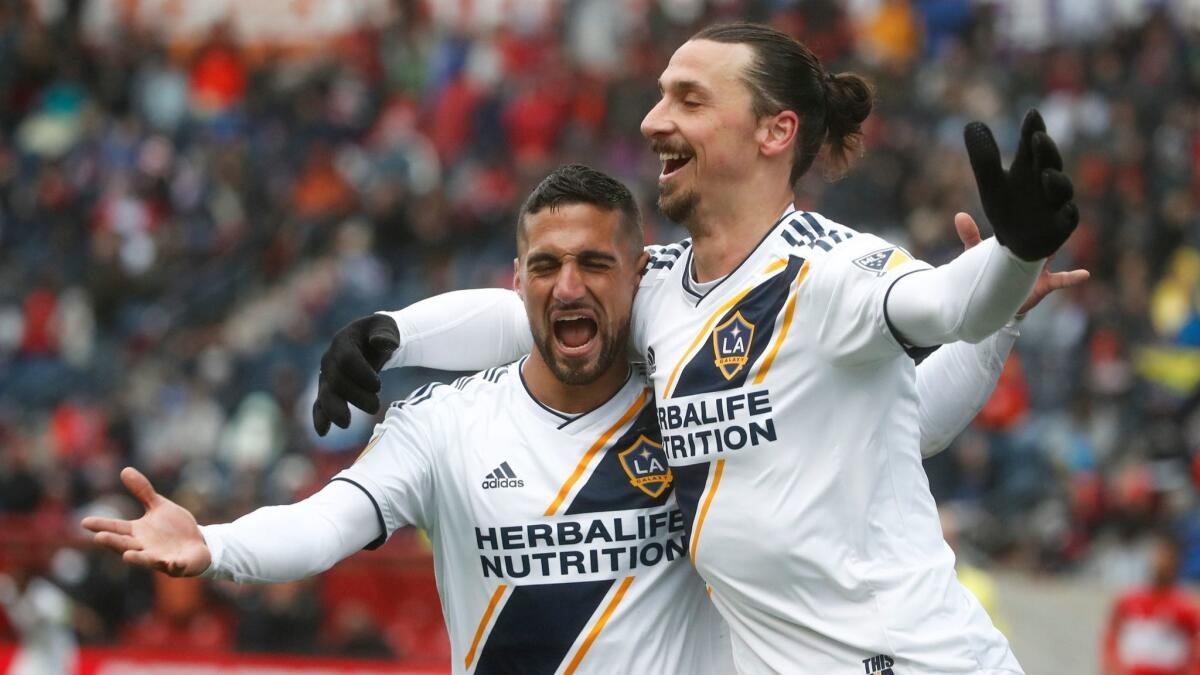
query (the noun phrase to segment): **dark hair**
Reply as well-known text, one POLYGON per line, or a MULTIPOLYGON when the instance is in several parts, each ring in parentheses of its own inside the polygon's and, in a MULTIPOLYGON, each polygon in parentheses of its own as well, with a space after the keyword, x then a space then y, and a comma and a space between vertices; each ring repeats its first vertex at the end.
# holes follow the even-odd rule
POLYGON ((556 169, 543 179, 527 198, 518 215, 517 227, 518 249, 526 243, 525 220, 527 215, 534 214, 548 208, 552 209, 572 204, 589 204, 604 210, 621 212, 622 227, 630 240, 632 250, 638 253, 644 248, 644 240, 639 209, 630 191, 619 181, 601 172, 581 164, 568 164, 556 169))
POLYGON ((804 45, 786 34, 765 25, 740 22, 709 26, 690 38, 730 44, 747 44, 755 54, 743 80, 752 93, 754 115, 761 117, 792 109, 799 117, 799 127, 790 179, 793 184, 808 171, 824 144, 828 144, 829 171, 832 176, 843 174, 852 156, 861 150, 861 125, 872 109, 873 90, 867 81, 853 73, 832 74, 825 71, 819 59, 804 45))

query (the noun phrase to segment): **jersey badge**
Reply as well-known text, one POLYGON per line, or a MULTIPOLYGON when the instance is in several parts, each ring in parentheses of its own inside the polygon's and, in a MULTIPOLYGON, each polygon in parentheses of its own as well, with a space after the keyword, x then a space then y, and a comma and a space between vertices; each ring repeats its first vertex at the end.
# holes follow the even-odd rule
POLYGON ((671 484, 673 477, 660 443, 651 440, 644 435, 640 435, 635 443, 618 454, 618 458, 632 485, 653 498, 659 497, 671 484))
POLYGON ((880 276, 904 263, 912 260, 911 256, 900 247, 889 247, 861 256, 853 261, 855 265, 866 271, 880 276))
POLYGON ((714 363, 726 379, 730 380, 741 371, 749 359, 750 348, 755 330, 755 325, 746 320, 739 311, 715 329, 713 333, 713 346, 715 358, 714 363))

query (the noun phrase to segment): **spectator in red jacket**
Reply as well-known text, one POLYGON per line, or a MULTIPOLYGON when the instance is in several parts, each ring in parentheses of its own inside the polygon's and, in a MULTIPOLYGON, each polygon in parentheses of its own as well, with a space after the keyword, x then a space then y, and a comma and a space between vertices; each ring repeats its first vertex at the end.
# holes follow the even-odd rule
POLYGON ((1200 614, 1192 597, 1179 583, 1179 546, 1173 537, 1164 533, 1156 537, 1150 584, 1127 591, 1118 598, 1104 640, 1104 656, 1105 672, 1109 675, 1194 675, 1200 672, 1200 614))

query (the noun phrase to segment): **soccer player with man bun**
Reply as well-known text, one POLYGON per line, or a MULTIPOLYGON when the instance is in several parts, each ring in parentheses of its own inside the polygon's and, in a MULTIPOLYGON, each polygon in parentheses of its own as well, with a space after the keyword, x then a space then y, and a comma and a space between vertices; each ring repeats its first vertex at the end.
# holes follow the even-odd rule
MULTIPOLYGON (((662 97, 642 122, 642 132, 662 161, 658 207, 692 233, 690 240, 652 249, 635 304, 630 343, 652 379, 664 449, 687 523, 689 553, 730 629, 737 669, 749 673, 1020 673, 1020 665, 977 601, 958 583, 921 464, 923 440, 937 415, 926 414, 927 399, 964 383, 968 392, 986 391, 992 383, 966 376, 964 364, 1001 362, 1012 342, 1011 319, 1051 290, 1081 282, 1087 272, 1048 274, 1044 262, 1071 234, 1079 218, 1057 149, 1035 110, 1026 115, 1013 164, 1005 171, 989 129, 975 122, 964 131, 967 150, 994 237, 935 269, 888 242, 794 207, 793 188, 822 152, 835 169, 860 147, 861 125, 871 110, 871 90, 859 76, 828 73, 807 47, 766 26, 729 23, 704 29, 676 50, 660 79, 662 97), (948 342, 952 344, 915 369, 914 359, 948 342)), ((504 359, 529 346, 528 333, 499 291, 474 291, 424 301, 407 310, 360 319, 341 331, 324 358, 314 421, 320 430, 346 421, 345 400, 370 410, 379 382, 372 368, 411 364, 454 368, 484 357, 504 359)), ((586 317, 573 317, 554 329, 577 348, 586 348, 597 329, 586 317)), ((959 214, 960 235, 976 229, 967 216, 959 214)))

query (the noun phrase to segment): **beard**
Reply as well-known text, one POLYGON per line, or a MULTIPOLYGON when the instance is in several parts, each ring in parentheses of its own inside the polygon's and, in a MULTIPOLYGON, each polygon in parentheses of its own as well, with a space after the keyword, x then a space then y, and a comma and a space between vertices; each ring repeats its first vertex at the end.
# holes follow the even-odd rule
POLYGON ((657 205, 661 213, 674 223, 682 225, 687 223, 695 213, 700 199, 699 195, 693 188, 680 192, 677 188, 660 186, 659 196, 657 201, 657 205))
POLYGON ((557 380, 569 385, 586 385, 594 382, 607 372, 618 356, 622 356, 629 341, 629 323, 627 320, 618 331, 615 337, 609 336, 598 328, 596 337, 602 344, 596 359, 590 361, 560 360, 551 345, 552 331, 535 331, 535 343, 543 359, 557 380))

